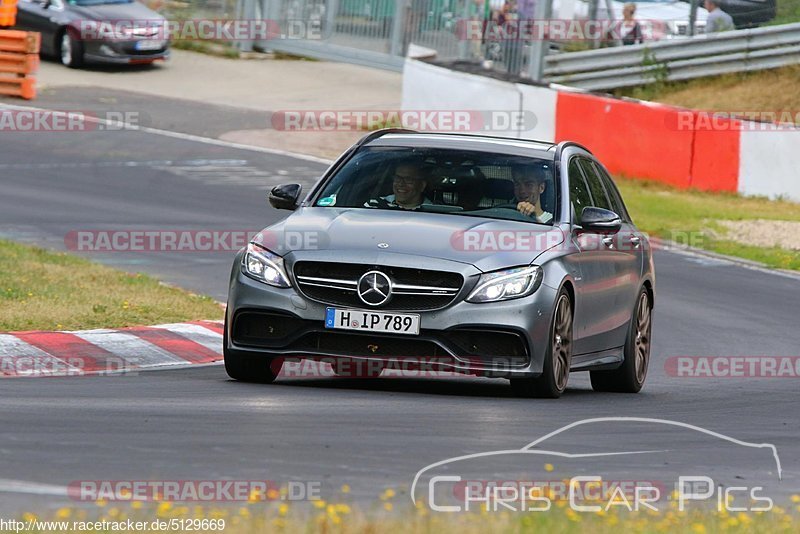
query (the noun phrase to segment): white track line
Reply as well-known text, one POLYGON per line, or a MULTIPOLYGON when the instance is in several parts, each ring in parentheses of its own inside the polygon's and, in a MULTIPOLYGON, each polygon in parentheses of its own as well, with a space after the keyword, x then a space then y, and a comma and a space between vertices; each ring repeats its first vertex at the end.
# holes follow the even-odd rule
MULTIPOLYGON (((134 125, 83 115, 84 121, 113 127, 119 130, 136 131, 178 139, 212 145, 289 157, 312 162, 330 165, 332 160, 289 151, 232 142, 190 134, 155 128, 134 125)), ((81 113, 76 111, 54 110, 30 106, 24 106, 9 104, 0 104, 0 109, 43 112, 66 116, 81 113)))
POLYGON ((8 479, 0 479, 0 493, 10 493, 68 497, 68 487, 64 486, 8 479))

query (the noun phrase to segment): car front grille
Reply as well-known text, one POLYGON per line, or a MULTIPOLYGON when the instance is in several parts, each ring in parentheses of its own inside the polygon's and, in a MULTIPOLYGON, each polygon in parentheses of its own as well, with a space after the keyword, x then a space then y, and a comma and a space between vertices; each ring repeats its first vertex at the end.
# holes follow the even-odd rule
POLYGON ((409 268, 330 262, 297 261, 294 266, 294 275, 300 291, 308 298, 327 304, 363 308, 367 306, 359 297, 357 293, 358 282, 362 275, 371 271, 379 271, 387 275, 392 282, 392 296, 385 304, 375 307, 380 309, 409 311, 418 310, 432 310, 442 308, 450 304, 463 286, 463 277, 457 273, 409 268))

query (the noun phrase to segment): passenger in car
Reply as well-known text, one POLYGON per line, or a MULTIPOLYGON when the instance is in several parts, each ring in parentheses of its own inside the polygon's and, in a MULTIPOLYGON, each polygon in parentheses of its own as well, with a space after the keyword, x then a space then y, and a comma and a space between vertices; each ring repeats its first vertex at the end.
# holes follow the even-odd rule
POLYGON ((363 206, 377 208, 397 208, 411 210, 417 209, 424 204, 431 204, 430 200, 425 197, 423 193, 427 186, 428 179, 417 164, 409 162, 397 164, 392 179, 392 194, 367 201, 363 206))
POLYGON ((541 196, 544 192, 546 188, 546 179, 542 174, 542 170, 536 167, 530 166, 516 166, 512 168, 512 175, 516 208, 522 215, 535 217, 538 222, 543 223, 547 223, 551 222, 553 218, 553 214, 542 209, 541 202, 541 196))

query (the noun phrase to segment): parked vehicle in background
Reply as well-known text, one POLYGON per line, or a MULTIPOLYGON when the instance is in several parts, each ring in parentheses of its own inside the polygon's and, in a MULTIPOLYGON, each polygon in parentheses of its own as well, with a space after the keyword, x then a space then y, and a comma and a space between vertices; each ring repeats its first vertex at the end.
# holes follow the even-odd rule
POLYGON ((134 0, 19 0, 16 29, 41 32, 41 54, 58 57, 65 66, 76 68, 86 63, 141 64, 166 59, 169 55, 169 41, 165 35, 166 21, 163 16, 134 0), (98 38, 86 38, 87 28, 92 29, 93 24, 98 38), (118 24, 121 20, 127 24, 118 24))
POLYGON ((776 15, 776 0, 720 0, 720 8, 732 17, 736 28, 745 28, 754 27, 770 21, 774 19, 776 15))
MULTIPOLYGON (((690 5, 677 0, 640 0, 633 2, 636 6, 635 16, 641 27, 646 41, 651 40, 682 38, 689 36, 690 5)), ((553 17, 557 19, 589 19, 589 2, 584 0, 553 0, 553 17)), ((610 14, 604 1, 600 0, 597 16, 598 20, 622 20, 624 5, 628 2, 616 1, 611 1, 612 9, 610 14)), ((703 34, 708 13, 703 7, 698 7, 695 34, 703 34)))

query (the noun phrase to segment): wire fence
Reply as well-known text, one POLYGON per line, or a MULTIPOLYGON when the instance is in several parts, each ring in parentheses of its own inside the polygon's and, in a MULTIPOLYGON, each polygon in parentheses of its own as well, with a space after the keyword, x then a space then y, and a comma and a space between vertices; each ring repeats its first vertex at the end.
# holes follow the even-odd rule
MULTIPOLYGON (((244 51, 269 50, 401 71, 404 58, 413 44, 441 62, 469 63, 476 69, 488 70, 510 76, 531 76, 540 40, 550 55, 623 44, 608 33, 590 36, 584 32, 565 38, 554 37, 551 26, 542 34, 524 36, 519 24, 534 19, 536 0, 169 0, 143 0, 170 19, 185 20, 204 18, 250 20, 269 20, 273 27, 269 36, 253 35, 229 43, 244 51)), ((659 31, 659 21, 642 20, 646 40, 688 39, 689 3, 677 3, 686 8, 686 19, 664 21, 659 31)), ((773 22, 800 22, 800 0, 775 0, 760 0, 774 15, 773 22)), ((551 24, 567 19, 589 22, 590 0, 573 0, 574 11, 564 16, 563 0, 555 3, 557 11, 549 20, 551 24)), ((622 1, 597 0, 598 18, 614 23, 621 17, 622 1)), ((701 34, 706 20, 698 16, 697 31, 701 34)), ((646 9, 659 2, 647 2, 640 10, 648 17, 646 9)))

